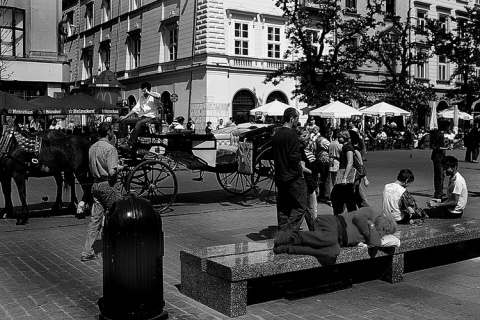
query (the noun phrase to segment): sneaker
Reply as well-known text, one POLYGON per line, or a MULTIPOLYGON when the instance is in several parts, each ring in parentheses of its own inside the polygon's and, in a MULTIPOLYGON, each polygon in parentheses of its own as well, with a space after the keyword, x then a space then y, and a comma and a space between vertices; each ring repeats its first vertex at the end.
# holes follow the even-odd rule
POLYGON ((95 260, 99 258, 98 255, 94 254, 89 254, 91 255, 85 255, 87 256, 82 255, 80 260, 83 262, 95 260))

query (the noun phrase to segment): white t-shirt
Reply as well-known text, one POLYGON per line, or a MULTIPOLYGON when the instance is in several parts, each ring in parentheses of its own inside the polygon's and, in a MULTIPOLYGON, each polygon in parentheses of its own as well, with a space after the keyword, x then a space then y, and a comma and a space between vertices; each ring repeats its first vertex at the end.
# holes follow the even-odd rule
POLYGON ((450 212, 459 214, 463 212, 467 204, 468 192, 465 180, 458 171, 449 181, 448 186, 448 190, 447 194, 448 200, 452 200, 454 194, 458 195, 458 201, 456 207, 452 210, 450 208, 450 212))
POLYGON ((390 183, 385 185, 383 192, 382 203, 382 213, 386 216, 392 215, 396 221, 402 220, 402 216, 401 211, 399 206, 401 197, 406 189, 400 185, 396 183, 390 183))

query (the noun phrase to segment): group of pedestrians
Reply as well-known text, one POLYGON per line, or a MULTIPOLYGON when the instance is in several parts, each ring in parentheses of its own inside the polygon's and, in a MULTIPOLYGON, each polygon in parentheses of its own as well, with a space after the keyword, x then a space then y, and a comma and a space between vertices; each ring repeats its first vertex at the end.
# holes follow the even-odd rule
POLYGON ((277 210, 278 230, 274 242, 274 253, 308 254, 326 257, 333 257, 339 254, 340 246, 355 246, 361 244, 373 246, 399 245, 399 240, 393 236, 399 223, 409 223, 415 219, 434 218, 454 218, 461 217, 467 202, 467 187, 464 179, 458 171, 458 160, 452 156, 445 156, 445 150, 439 141, 434 146, 431 159, 434 163, 435 198, 427 203, 427 208, 421 209, 406 188, 414 181, 413 173, 406 168, 400 171, 395 182, 386 185, 383 194, 383 207, 381 212, 374 212, 369 206, 361 185, 368 186, 358 133, 353 130, 336 130, 333 134, 334 140, 326 148, 321 135, 315 137, 315 143, 311 142, 312 136, 303 130, 295 130, 299 116, 298 110, 288 107, 283 116, 284 124, 273 134, 273 146, 275 169, 275 181, 277 189, 277 210), (331 196, 333 215, 317 215, 315 204, 316 181, 321 182, 322 159, 317 156, 328 149, 329 175, 333 185, 331 196), (449 176, 447 194, 443 195, 443 180, 436 181, 438 172, 449 176), (305 217, 308 231, 300 231, 300 227, 305 217), (319 149, 310 149, 312 145, 319 149))

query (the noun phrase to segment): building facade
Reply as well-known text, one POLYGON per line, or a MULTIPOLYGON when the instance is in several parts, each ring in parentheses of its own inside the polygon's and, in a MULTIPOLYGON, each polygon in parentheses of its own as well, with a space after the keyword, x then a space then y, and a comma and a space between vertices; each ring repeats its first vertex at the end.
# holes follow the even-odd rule
POLYGON ((222 118, 225 122, 232 116, 239 122, 249 121, 248 110, 276 99, 298 108, 305 106, 291 98, 295 80, 286 81, 277 86, 263 83, 266 75, 288 61, 283 59, 283 51, 287 47, 284 33, 285 23, 280 12, 271 1, 244 1, 198 0, 194 1, 174 0, 169 1, 137 0, 70 1, 63 0, 64 10, 69 26, 66 49, 71 68, 70 81, 73 87, 86 85, 95 80, 96 75, 108 68, 115 73, 119 81, 126 86, 123 91, 123 99, 131 106, 139 99, 141 82, 147 81, 152 84, 153 90, 161 94, 161 101, 165 111, 177 116, 191 117, 202 130, 208 120, 215 124, 222 118))
POLYGON ((0 85, 0 90, 28 100, 44 95, 62 97, 69 84, 69 68, 66 57, 61 51, 59 40, 58 31, 62 13, 62 4, 60 0, 44 0, 40 1, 30 0, 1 0, 0 5, 1 32, 0 85))
MULTIPOLYGON (((237 122, 247 122, 249 110, 276 99, 295 107, 301 108, 306 106, 293 98, 291 93, 295 86, 295 79, 289 79, 276 86, 263 83, 268 73, 289 62, 282 56, 288 45, 285 35, 285 19, 273 0, 245 0, 240 2, 229 0, 63 0, 63 10, 68 26, 67 42, 65 48, 70 68, 70 83, 73 89, 91 84, 99 73, 107 69, 111 70, 125 87, 122 93, 123 102, 131 106, 136 103, 140 94, 140 84, 146 80, 152 84, 153 90, 161 94, 161 102, 166 113, 193 119, 202 130, 209 120, 215 125, 221 118, 225 120, 233 116, 237 122)), ((411 17, 420 25, 425 17, 437 17, 445 20, 447 28, 454 28, 454 18, 462 14, 464 5, 474 2, 463 0, 386 0, 386 9, 406 19, 410 7, 411 17)), ((449 74, 452 67, 441 57, 434 57, 426 63, 411 70, 415 77, 427 83, 433 84, 440 94, 450 88, 449 74)), ((380 69, 371 69, 360 70, 362 88, 376 100, 379 84, 386 76, 380 69)), ((365 11, 362 0, 341 0, 342 5, 354 9, 351 13, 352 17, 365 11)))

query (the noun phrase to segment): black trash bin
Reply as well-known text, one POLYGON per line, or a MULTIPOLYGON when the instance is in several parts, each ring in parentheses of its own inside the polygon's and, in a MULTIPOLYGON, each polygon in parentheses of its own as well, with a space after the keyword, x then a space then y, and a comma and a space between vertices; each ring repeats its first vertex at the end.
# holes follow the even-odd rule
POLYGON ((155 211, 150 202, 144 199, 130 196, 116 202, 111 208, 106 218, 103 233, 103 297, 99 299, 98 303, 101 314, 100 319, 144 320, 163 319, 168 318, 168 313, 163 310, 165 304, 163 294, 163 268, 164 240, 161 217, 155 211))

